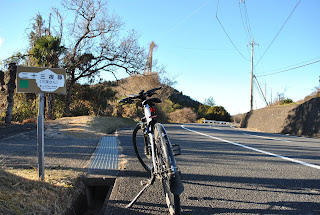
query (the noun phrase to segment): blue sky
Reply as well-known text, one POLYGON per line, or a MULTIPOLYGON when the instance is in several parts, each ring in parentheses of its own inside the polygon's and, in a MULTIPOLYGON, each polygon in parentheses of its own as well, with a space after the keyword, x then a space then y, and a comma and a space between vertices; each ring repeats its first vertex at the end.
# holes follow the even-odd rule
MULTIPOLYGON (((319 87, 320 63, 316 63, 297 69, 281 72, 282 71, 320 60, 320 29, 319 25, 320 15, 320 0, 314 0, 295 0, 271 0, 267 1, 257 0, 247 0, 241 3, 237 0, 220 0, 218 10, 218 17, 228 36, 224 32, 216 17, 218 0, 179 0, 171 1, 167 0, 157 1, 135 0, 108 0, 109 13, 113 12, 120 16, 125 23, 125 30, 135 29, 140 35, 140 44, 147 48, 152 40, 159 46, 154 52, 154 56, 161 64, 165 65, 169 76, 174 77, 177 82, 175 86, 178 90, 201 102, 211 96, 217 104, 223 106, 232 114, 242 113, 248 111, 250 107, 250 91, 251 47, 247 45, 251 39, 246 30, 248 20, 250 28, 255 43, 259 43, 254 48, 254 63, 259 62, 254 68, 254 72, 262 88, 266 92, 268 101, 275 98, 279 92, 296 101, 302 99, 313 91, 314 87, 319 87), (249 18, 245 19, 245 7, 249 18), (236 48, 230 43, 229 36, 236 48), (273 75, 267 75, 271 73, 278 73, 273 75)), ((15 0, 7 1, 1 0, 0 15, 0 60, 4 59, 17 51, 23 51, 27 45, 27 37, 25 30, 29 25, 31 19, 39 12, 48 16, 51 6, 59 6, 59 1, 47 0, 15 0)), ((254 98, 254 108, 261 108, 265 106, 261 97, 255 89, 254 98)), ((120 78, 126 74, 118 74, 120 78)), ((106 76, 108 80, 113 76, 106 76)))

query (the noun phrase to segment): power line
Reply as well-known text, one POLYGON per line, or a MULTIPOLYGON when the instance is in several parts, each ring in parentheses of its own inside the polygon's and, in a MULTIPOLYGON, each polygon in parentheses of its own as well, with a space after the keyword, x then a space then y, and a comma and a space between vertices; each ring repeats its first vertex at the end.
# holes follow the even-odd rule
POLYGON ((249 41, 253 36, 251 31, 250 20, 249 22, 249 17, 246 5, 245 0, 240 0, 239 2, 239 6, 240 12, 242 23, 247 34, 249 41), (242 9, 241 5, 243 5, 243 10, 244 10, 242 13, 242 9), (245 21, 243 20, 245 17, 245 21))
POLYGON ((284 70, 288 68, 291 68, 296 66, 300 66, 301 64, 305 64, 311 62, 311 61, 315 61, 319 59, 320 59, 320 57, 318 57, 308 60, 302 62, 287 66, 277 69, 276 69, 269 71, 269 73, 276 72, 284 70))
POLYGON ((256 67, 260 61, 264 56, 271 46, 282 30, 292 15, 298 6, 300 4, 301 0, 299 0, 292 11, 291 11, 290 15, 289 15, 284 23, 273 39, 265 51, 261 57, 255 65, 256 67))
POLYGON ((285 72, 296 69, 310 65, 316 63, 320 62, 320 60, 318 60, 316 61, 310 62, 310 63, 299 66, 292 68, 276 72, 263 75, 257 76, 258 77, 268 76, 276 74, 285 72))
POLYGON ((176 28, 187 20, 195 14, 202 8, 210 2, 212 0, 209 0, 205 2, 205 3, 195 10, 190 14, 183 19, 181 21, 177 23, 166 32, 165 33, 161 35, 159 39, 161 39, 176 28))
POLYGON ((243 13, 241 9, 241 2, 243 1, 239 1, 239 7, 240 13, 242 24, 249 40, 250 40, 251 37, 248 29, 249 28, 245 23, 243 17, 243 13))
POLYGON ((250 60, 245 57, 239 50, 235 45, 231 38, 230 37, 222 24, 219 19, 218 16, 219 0, 218 0, 216 14, 216 18, 218 21, 224 32, 228 38, 231 43, 237 51, 245 60, 250 61, 250 60))
MULTIPOLYGON (((172 49, 179 49, 188 50, 209 51, 230 51, 233 50, 231 51, 235 50, 233 48, 229 49, 217 48, 209 48, 195 47, 191 47, 175 46, 169 46, 163 45, 163 47, 166 47, 172 49)), ((244 50, 246 49, 241 49, 244 50)))

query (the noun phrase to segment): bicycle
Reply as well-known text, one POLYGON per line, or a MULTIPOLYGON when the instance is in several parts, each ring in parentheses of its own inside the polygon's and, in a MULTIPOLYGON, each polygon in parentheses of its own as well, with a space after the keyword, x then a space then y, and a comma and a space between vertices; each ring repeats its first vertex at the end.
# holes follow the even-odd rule
POLYGON ((180 194, 184 191, 184 187, 180 178, 181 174, 176 165, 174 156, 181 154, 180 147, 178 144, 171 144, 167 134, 163 125, 156 120, 157 116, 155 110, 155 104, 163 102, 158 98, 148 98, 158 93, 155 92, 162 88, 158 87, 144 92, 143 90, 137 95, 132 95, 119 101, 119 103, 126 103, 141 102, 140 104, 143 109, 143 113, 144 115, 133 131, 133 144, 136 155, 143 168, 150 174, 150 178, 142 182, 143 188, 136 196, 126 207, 130 208, 148 187, 153 184, 156 178, 160 180, 162 184, 167 206, 171 215, 175 214, 177 215, 181 213, 180 194))

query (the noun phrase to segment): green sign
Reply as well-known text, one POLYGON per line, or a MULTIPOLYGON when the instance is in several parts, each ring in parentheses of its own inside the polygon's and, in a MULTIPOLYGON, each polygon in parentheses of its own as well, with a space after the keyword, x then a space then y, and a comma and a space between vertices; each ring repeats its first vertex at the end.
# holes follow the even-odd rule
POLYGON ((20 88, 29 88, 29 80, 20 80, 20 88))
POLYGON ((30 67, 18 66, 17 71, 17 93, 53 93, 66 94, 66 73, 65 69, 53 68, 30 67))

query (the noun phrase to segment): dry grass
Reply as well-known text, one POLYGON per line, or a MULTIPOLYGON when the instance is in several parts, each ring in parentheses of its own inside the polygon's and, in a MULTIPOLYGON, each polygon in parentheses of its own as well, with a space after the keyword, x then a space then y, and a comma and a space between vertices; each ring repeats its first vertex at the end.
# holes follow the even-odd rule
POLYGON ((55 136, 56 139, 60 135, 63 139, 63 134, 75 136, 79 138, 94 138, 104 136, 102 135, 113 133, 117 129, 125 127, 132 127, 137 123, 133 120, 128 118, 116 117, 107 117, 85 116, 81 116, 77 117, 66 117, 52 121, 46 122, 46 135, 51 136, 55 136), (56 131, 59 130, 59 132, 56 131))
POLYGON ((0 214, 64 214, 70 210, 75 199, 80 195, 84 188, 78 177, 82 174, 82 173, 71 170, 46 170, 46 178, 44 182, 38 180, 37 171, 33 169, 12 169, 14 168, 6 169, 2 167, 0 169, 0 214))
MULTIPOLYGON (((45 169, 45 182, 38 181, 38 172, 36 168, 25 169, 7 168, 0 165, 0 214, 65 214, 72 209, 72 205, 79 196, 84 190, 84 186, 80 180, 80 176, 85 173, 70 169, 68 170, 60 169, 45 169)), ((135 122, 131 119, 112 117, 104 117, 83 116, 79 117, 72 117, 62 118, 57 120, 46 122, 46 138, 59 138, 63 139, 66 135, 72 135, 78 138, 85 138, 98 137, 113 132, 118 128, 134 126, 135 122)))

